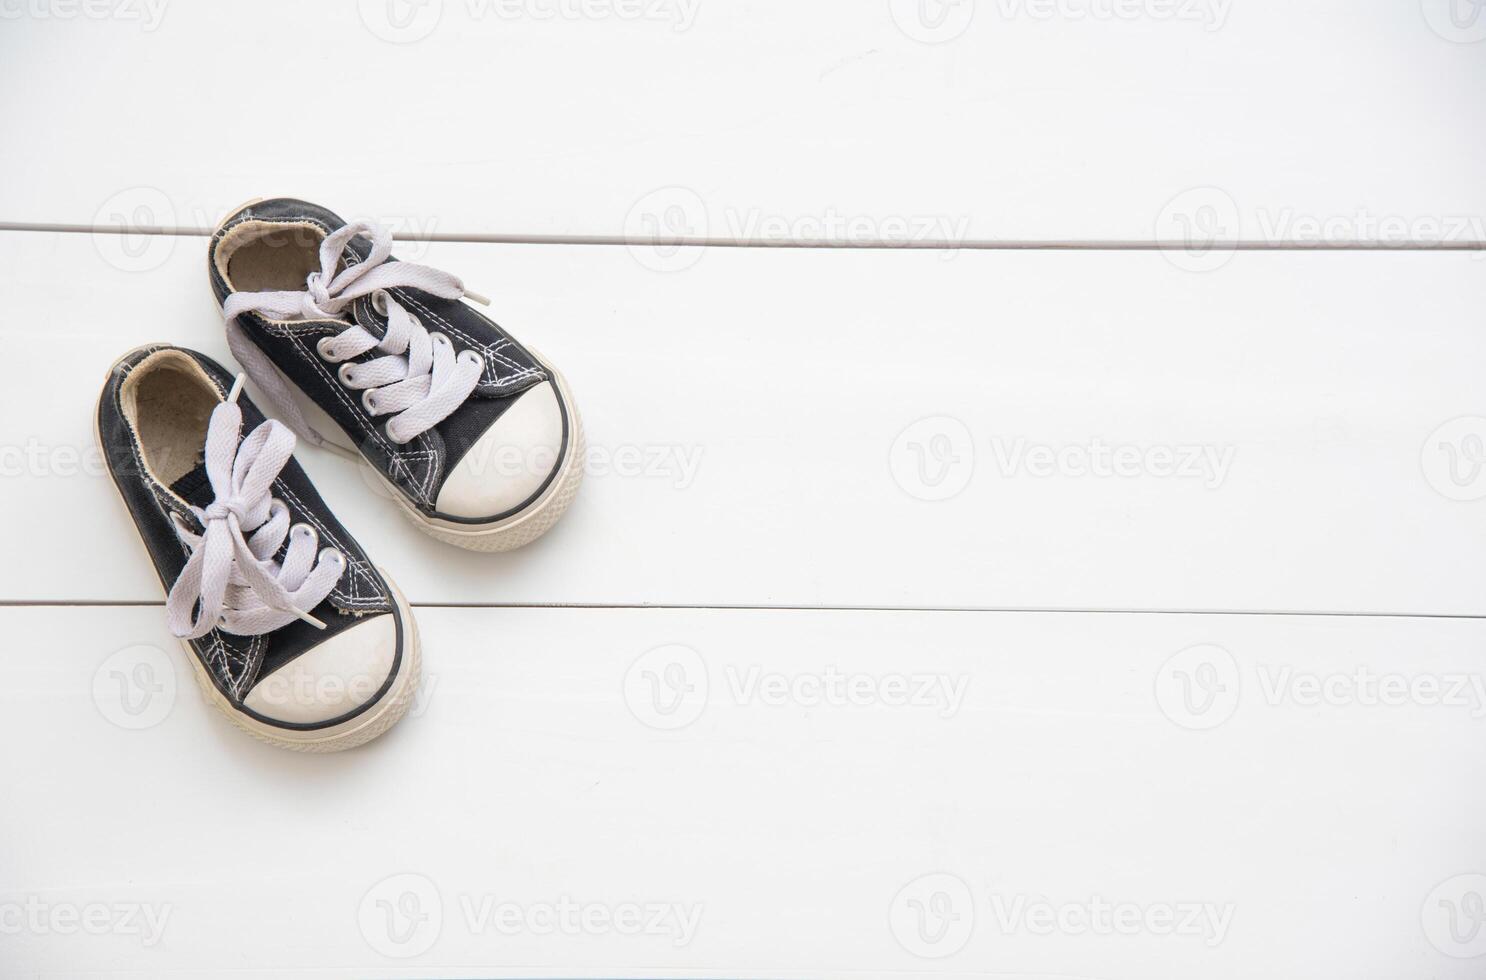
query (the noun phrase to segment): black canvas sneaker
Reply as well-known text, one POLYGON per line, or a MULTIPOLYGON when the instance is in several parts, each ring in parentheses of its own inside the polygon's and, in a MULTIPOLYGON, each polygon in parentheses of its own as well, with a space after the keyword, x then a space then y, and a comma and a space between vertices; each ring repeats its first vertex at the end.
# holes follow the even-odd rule
POLYGON ((421 660, 417 629, 405 601, 335 518, 292 456, 296 437, 280 423, 266 419, 241 392, 241 382, 201 353, 154 344, 126 354, 110 371, 97 408, 97 436, 103 458, 168 593, 166 612, 171 631, 183 642, 203 691, 234 723, 262 740, 295 750, 325 752, 351 748, 382 734, 406 713, 418 686, 421 660))
POLYGON ((448 273, 390 257, 391 237, 366 223, 349 224, 322 207, 290 198, 255 201, 230 214, 215 231, 209 245, 210 281, 226 318, 230 347, 273 411, 304 439, 369 463, 416 526, 440 540, 476 551, 504 551, 526 544, 548 530, 568 507, 582 479, 584 450, 581 423, 564 379, 549 364, 462 300, 485 302, 448 273))

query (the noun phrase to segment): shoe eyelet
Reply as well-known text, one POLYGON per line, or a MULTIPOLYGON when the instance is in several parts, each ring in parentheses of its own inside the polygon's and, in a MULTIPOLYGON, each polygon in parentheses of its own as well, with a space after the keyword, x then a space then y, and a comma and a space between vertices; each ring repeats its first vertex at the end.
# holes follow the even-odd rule
POLYGON ((389 420, 383 430, 388 440, 397 446, 405 445, 412 440, 399 438, 394 432, 392 426, 394 420, 389 420))
POLYGON ((484 357, 478 353, 472 350, 466 349, 458 354, 458 359, 463 360, 467 360, 479 366, 483 373, 485 365, 484 357))
POLYGON ((354 369, 352 364, 348 362, 340 367, 337 373, 341 383, 347 387, 353 387, 354 377, 354 369))
POLYGON ((323 360, 334 363, 337 359, 333 345, 333 338, 329 336, 321 338, 316 345, 317 352, 323 360))
POLYGON ((361 400, 364 408, 369 414, 374 415, 378 414, 374 397, 374 389, 368 389, 363 395, 361 400))
POLYGON ((385 290, 376 290, 371 295, 371 304, 376 313, 384 317, 388 315, 388 297, 385 290))

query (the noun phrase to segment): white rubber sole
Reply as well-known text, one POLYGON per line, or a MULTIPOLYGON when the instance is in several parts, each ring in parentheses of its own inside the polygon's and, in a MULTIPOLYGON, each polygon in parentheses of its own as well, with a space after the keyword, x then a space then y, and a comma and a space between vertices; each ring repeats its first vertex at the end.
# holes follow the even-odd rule
MULTIPOLYGON (((241 712, 219 691, 188 641, 180 641, 187 660, 191 665, 204 699, 215 705, 232 724, 256 738, 274 746, 307 753, 330 753, 357 747, 383 734, 405 715, 411 706, 421 682, 422 667, 421 640, 417 624, 405 597, 387 574, 378 568, 391 590, 404 625, 402 656, 394 680, 376 704, 346 722, 327 728, 312 730, 288 729, 262 722, 241 712)), ((134 527, 134 518, 111 474, 109 480, 129 525, 134 527)), ((99 411, 95 405, 94 422, 95 442, 102 458, 108 458, 99 427, 99 411)), ((117 365, 152 344, 135 348, 113 363, 105 376, 105 388, 117 365)), ((153 559, 143 541, 136 536, 141 550, 152 568, 153 559)))

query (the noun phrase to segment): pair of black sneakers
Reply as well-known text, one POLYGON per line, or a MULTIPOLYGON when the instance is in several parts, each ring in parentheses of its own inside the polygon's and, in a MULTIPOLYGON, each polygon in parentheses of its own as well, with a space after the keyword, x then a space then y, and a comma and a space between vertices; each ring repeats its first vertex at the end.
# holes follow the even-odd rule
POLYGON ((561 374, 465 301, 485 302, 444 271, 392 258, 389 237, 368 223, 346 223, 326 209, 296 199, 254 200, 230 214, 213 233, 208 250, 209 280, 225 315, 229 346, 275 418, 266 418, 242 391, 243 379, 196 351, 160 344, 138 348, 114 363, 98 403, 97 434, 104 461, 166 588, 169 628, 185 645, 202 688, 236 725, 275 745, 316 753, 351 748, 378 736, 407 713, 421 675, 418 631, 405 599, 334 516, 292 456, 297 437, 366 463, 413 524, 440 541, 479 551, 505 551, 528 543, 550 528, 570 504, 582 479, 584 446, 577 410, 561 374))

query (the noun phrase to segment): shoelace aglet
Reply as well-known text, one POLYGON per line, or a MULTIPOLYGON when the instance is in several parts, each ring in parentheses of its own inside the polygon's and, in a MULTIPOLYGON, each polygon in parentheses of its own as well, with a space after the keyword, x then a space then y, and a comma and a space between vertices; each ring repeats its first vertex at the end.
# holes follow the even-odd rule
POLYGON ((306 611, 296 607, 293 611, 299 619, 322 631, 327 628, 326 624, 306 611))
POLYGON ((227 403, 235 403, 238 399, 244 387, 246 376, 244 373, 239 373, 236 377, 227 398, 227 403))
POLYGON ((479 304, 487 307, 491 305, 490 299, 478 293, 472 291, 466 288, 463 293, 464 297, 479 304))

